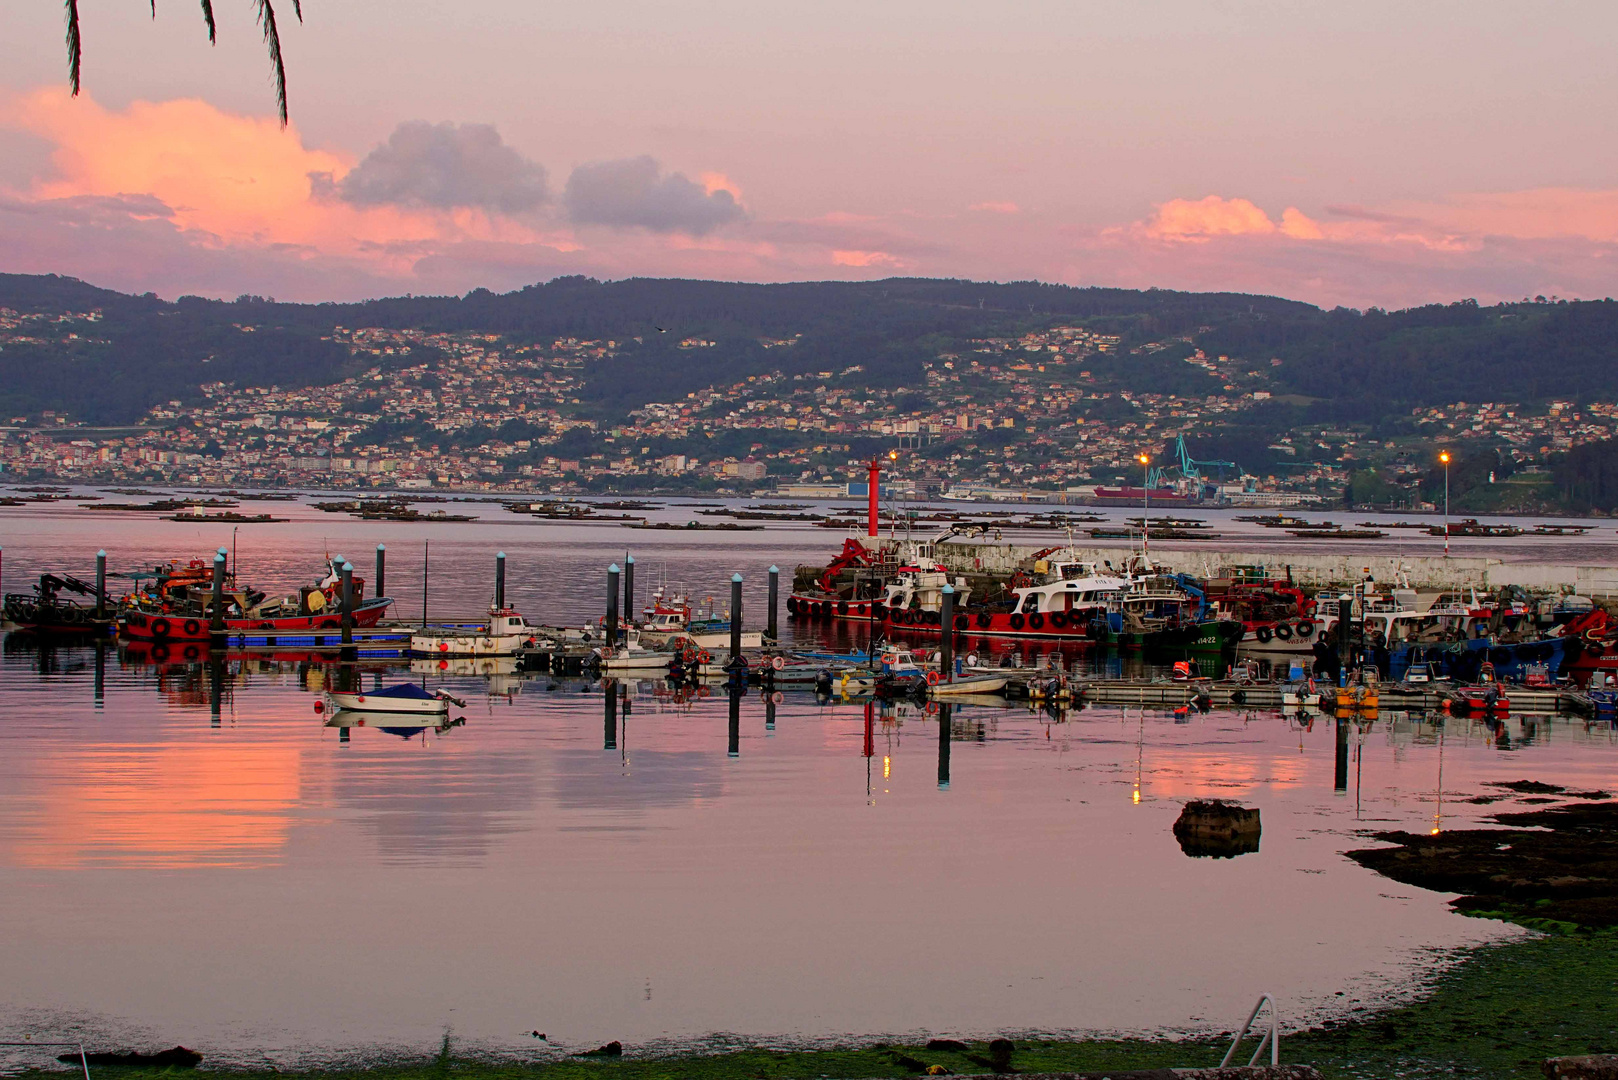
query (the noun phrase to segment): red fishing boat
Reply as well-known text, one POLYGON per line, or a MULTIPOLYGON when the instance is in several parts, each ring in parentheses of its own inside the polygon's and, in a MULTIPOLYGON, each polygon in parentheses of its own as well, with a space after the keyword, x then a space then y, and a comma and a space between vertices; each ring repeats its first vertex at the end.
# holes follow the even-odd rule
POLYGON ((1594 607, 1587 612, 1572 619, 1561 626, 1558 634, 1564 641, 1564 656, 1560 669, 1581 686, 1589 684, 1592 676, 1598 672, 1608 675, 1618 673, 1618 623, 1601 607, 1594 607))
MULTIPOLYGON (((120 636, 131 641, 155 643, 206 642, 210 639, 212 579, 212 566, 201 559, 160 569, 148 578, 137 577, 137 590, 125 600, 118 617, 120 636)), ((341 563, 330 559, 325 577, 317 584, 300 588, 297 594, 273 600, 262 592, 237 586, 233 571, 227 571, 224 584, 225 624, 226 633, 291 634, 341 630, 341 563)), ((352 577, 353 623, 356 628, 374 627, 393 601, 387 597, 363 600, 364 578, 352 577)))

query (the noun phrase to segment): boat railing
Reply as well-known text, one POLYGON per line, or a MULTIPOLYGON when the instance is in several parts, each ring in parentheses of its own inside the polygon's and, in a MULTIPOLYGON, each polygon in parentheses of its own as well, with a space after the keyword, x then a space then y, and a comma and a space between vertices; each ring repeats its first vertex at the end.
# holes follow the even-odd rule
POLYGON ((1261 1039, 1246 1067, 1250 1068, 1256 1065, 1267 1043, 1270 1050, 1270 1063, 1271 1067, 1279 1065, 1279 1035, 1278 1012, 1272 996, 1267 993, 1262 993, 1246 1021, 1236 1033, 1220 1064, 1221 1069, 1229 1066, 1241 1041, 1253 1027, 1254 1023, 1265 1004, 1269 1005, 1269 1023, 1268 1030, 1261 1039))

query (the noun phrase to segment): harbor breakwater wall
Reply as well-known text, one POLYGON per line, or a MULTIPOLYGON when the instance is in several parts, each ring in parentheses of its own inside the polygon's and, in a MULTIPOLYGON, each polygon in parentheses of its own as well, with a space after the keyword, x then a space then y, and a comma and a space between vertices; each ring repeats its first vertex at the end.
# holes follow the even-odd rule
MULTIPOLYGON (((1378 581, 1392 581, 1404 574, 1416 589, 1441 590, 1471 586, 1495 588, 1511 585, 1553 593, 1569 591, 1597 598, 1618 598, 1618 565, 1588 565, 1506 560, 1476 557, 1404 556, 1319 552, 1278 553, 1199 548, 1188 550, 1153 547, 1152 560, 1164 567, 1202 577, 1216 576, 1220 568, 1236 566, 1264 566, 1272 577, 1285 577, 1289 567, 1293 579, 1303 585, 1323 587, 1361 581, 1368 575, 1378 581)), ((1030 545, 983 544, 950 540, 936 546, 935 557, 956 573, 1008 574, 1022 566, 1042 547, 1030 545)), ((1127 548, 1075 547, 1073 551, 1079 560, 1120 565, 1131 556, 1127 548)), ((1065 546, 1060 557, 1068 557, 1065 546)))

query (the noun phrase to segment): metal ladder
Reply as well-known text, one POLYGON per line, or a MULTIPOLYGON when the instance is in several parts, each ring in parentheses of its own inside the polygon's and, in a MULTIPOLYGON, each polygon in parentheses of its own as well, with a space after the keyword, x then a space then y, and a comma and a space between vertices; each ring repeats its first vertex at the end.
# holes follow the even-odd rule
POLYGON ((1270 1008, 1269 1021, 1269 1028, 1260 1041, 1247 1065, 1251 1067, 1257 1064, 1267 1043, 1270 1049, 1270 1066, 1279 1066, 1279 1030, 1277 1009, 1272 996, 1265 992, 1259 998, 1245 1023, 1236 1034, 1219 1067, 1223 1068, 1228 1066, 1232 1060, 1241 1041, 1253 1027, 1254 1022, 1264 1005, 1268 1003, 1270 1008))

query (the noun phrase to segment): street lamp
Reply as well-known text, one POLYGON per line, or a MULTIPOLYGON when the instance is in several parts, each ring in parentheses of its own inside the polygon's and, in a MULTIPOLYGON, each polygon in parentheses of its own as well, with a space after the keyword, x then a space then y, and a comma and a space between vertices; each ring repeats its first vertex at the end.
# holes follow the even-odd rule
POLYGON ((1149 549, 1149 465, 1150 459, 1149 454, 1142 452, 1137 459, 1143 465, 1143 517, 1142 521, 1143 543, 1142 553, 1144 558, 1149 549))
POLYGON ((1444 492, 1444 554, 1447 559, 1450 553, 1449 499, 1449 467, 1452 455, 1445 449, 1439 454, 1439 459, 1444 468, 1445 481, 1444 492))

